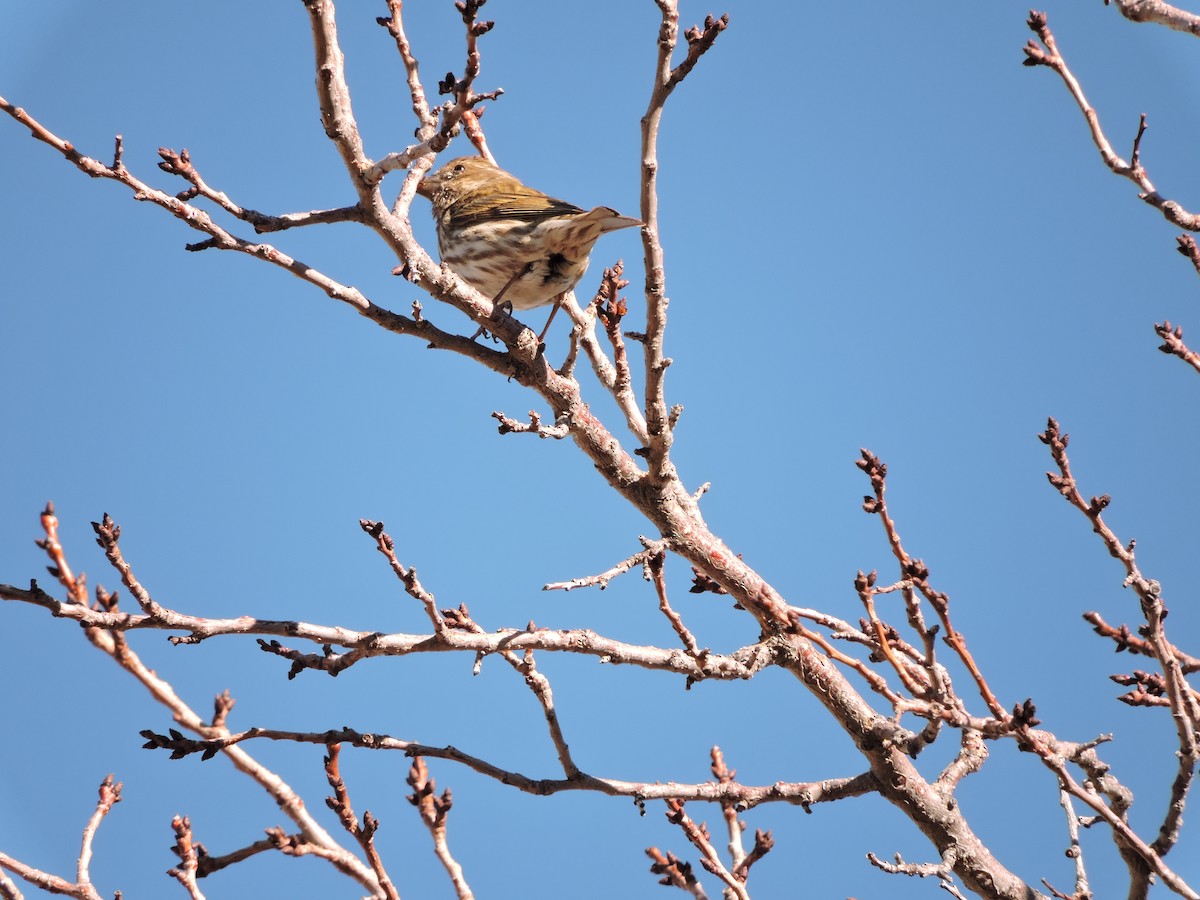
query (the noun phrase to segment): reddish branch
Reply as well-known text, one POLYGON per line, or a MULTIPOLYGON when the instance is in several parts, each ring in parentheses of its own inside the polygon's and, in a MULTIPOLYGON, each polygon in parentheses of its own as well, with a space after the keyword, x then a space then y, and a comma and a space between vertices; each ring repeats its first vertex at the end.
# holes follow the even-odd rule
POLYGON ((327 781, 334 792, 334 796, 326 798, 326 805, 334 811, 343 827, 358 843, 378 881, 382 895, 387 900, 399 900, 399 894, 388 873, 378 852, 374 839, 379 822, 369 811, 365 811, 361 823, 354 813, 346 786, 340 774, 340 744, 330 744, 324 761, 327 781))
POLYGON ((659 607, 684 645, 690 655, 695 658, 699 658, 702 654, 707 655, 707 651, 701 651, 694 636, 686 626, 679 615, 671 607, 668 599, 665 575, 665 566, 666 560, 665 551, 660 551, 648 557, 647 566, 652 578, 659 601, 659 607))
MULTIPOLYGON (((922 560, 910 557, 903 547, 894 521, 889 514, 885 499, 887 466, 864 448, 856 464, 869 476, 875 496, 864 498, 864 511, 878 515, 904 578, 911 583, 934 609, 945 632, 943 639, 957 654, 975 682, 978 692, 995 718, 1005 719, 1005 710, 988 685, 986 680, 967 648, 965 638, 953 625, 950 618, 948 594, 934 589, 929 582, 929 571, 922 560)), ((930 664, 927 670, 931 676, 937 674, 932 662, 932 638, 935 632, 925 628, 916 605, 909 599, 908 604, 910 621, 930 649, 930 664)))
POLYGON ((743 882, 738 881, 723 863, 718 852, 711 842, 707 826, 703 823, 697 823, 687 815, 683 801, 671 799, 667 801, 666 819, 680 828, 686 838, 700 851, 702 867, 719 878, 728 888, 727 895, 743 900, 749 900, 749 895, 743 882))
MULTIPOLYGON (((1112 639, 1116 644, 1116 652, 1128 651, 1132 653, 1151 657, 1155 655, 1153 647, 1144 639, 1134 636, 1127 625, 1122 625, 1118 628, 1111 627, 1097 612, 1089 612, 1084 614, 1083 618, 1093 625, 1097 634, 1112 639)), ((1200 672, 1200 659, 1184 652, 1177 647, 1172 646, 1171 650, 1185 675, 1200 672)))

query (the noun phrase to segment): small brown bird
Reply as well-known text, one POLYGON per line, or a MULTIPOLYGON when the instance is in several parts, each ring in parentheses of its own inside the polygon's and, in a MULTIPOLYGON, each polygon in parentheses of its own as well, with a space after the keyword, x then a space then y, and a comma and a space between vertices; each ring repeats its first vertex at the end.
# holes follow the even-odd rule
POLYGON ((644 224, 604 206, 587 211, 523 185, 517 178, 482 157, 463 157, 452 160, 424 179, 416 190, 432 202, 441 259, 456 273, 496 303, 506 302, 519 311, 554 303, 551 320, 563 295, 578 283, 588 267, 589 255, 597 239, 607 232, 644 224))

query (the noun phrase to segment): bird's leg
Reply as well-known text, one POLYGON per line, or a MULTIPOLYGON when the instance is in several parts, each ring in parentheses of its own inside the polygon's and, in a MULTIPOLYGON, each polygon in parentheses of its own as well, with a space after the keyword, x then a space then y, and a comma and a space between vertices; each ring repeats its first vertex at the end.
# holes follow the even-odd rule
MULTIPOLYGON (((514 273, 493 299, 494 309, 501 308, 503 301, 503 296, 515 282, 530 272, 535 262, 531 261, 514 273)), ((472 341, 482 335, 491 336, 485 326, 480 325, 478 329, 471 337, 472 341)), ((511 315, 513 308, 511 302, 503 304, 505 313, 511 315)))
MULTIPOLYGON (((501 304, 504 295, 516 281, 528 274, 532 269, 534 265, 534 261, 530 261, 513 275, 505 284, 493 299, 493 303, 497 305, 501 304)), ((506 311, 511 313, 512 309, 512 304, 508 302, 506 311)))
POLYGON ((549 317, 538 338, 539 344, 543 342, 552 321, 559 309, 565 296, 565 292, 556 297, 549 317))

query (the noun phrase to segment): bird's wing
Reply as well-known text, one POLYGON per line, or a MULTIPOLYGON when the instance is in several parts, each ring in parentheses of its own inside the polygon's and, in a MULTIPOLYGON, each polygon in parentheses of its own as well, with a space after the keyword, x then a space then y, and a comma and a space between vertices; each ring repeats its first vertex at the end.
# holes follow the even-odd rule
POLYGON ((496 219, 511 220, 521 220, 536 223, 559 216, 570 216, 584 213, 582 209, 571 204, 531 190, 519 192, 493 191, 465 197, 450 209, 454 227, 467 227, 496 219))

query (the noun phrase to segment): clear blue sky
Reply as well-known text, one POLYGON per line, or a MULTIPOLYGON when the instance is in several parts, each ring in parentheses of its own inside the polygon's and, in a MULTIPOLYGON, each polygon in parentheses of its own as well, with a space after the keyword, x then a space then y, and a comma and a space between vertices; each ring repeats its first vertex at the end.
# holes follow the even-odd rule
MULTIPOLYGON (((1135 621, 1137 602, 1088 526, 1044 481, 1050 458, 1035 437, 1051 414, 1061 419, 1085 493, 1114 495, 1109 520, 1165 589, 1172 638, 1195 653, 1200 617, 1187 592, 1194 583, 1198 377, 1158 351, 1152 324, 1165 318, 1200 336, 1199 284, 1166 223, 1104 169, 1064 88, 1050 71, 1023 69, 1024 3, 793 5, 732 0, 730 28, 670 102, 660 142, 670 315, 668 401, 685 405, 674 456, 688 484, 713 483, 703 507, 712 528, 795 602, 857 620, 856 570, 896 577, 881 530, 858 506, 869 484, 852 463, 864 445, 890 463, 890 498, 909 551, 923 558, 1004 703, 1034 698, 1046 727, 1068 740, 1115 732, 1103 754, 1138 794, 1133 819, 1145 830, 1160 821, 1175 763, 1167 713, 1122 707, 1107 674, 1145 666, 1092 636, 1079 614, 1096 608, 1112 622, 1135 621)), ((196 234, 115 184, 91 182, 7 118, 0 122, 0 224, 6 376, 0 386, 7 431, 0 472, 0 582, 52 584, 34 540, 43 503, 56 501, 73 566, 115 587, 87 523, 111 512, 134 571, 162 604, 196 614, 291 618, 388 632, 428 629, 356 522, 381 518, 442 606, 466 602, 483 627, 588 627, 623 641, 674 644, 649 586, 634 575, 602 592, 541 593, 540 584, 602 570, 635 550, 648 525, 609 492, 573 444, 497 434, 492 409, 522 417, 537 399, 460 359, 384 333, 281 271, 232 254, 183 252, 196 234)), ((121 131, 129 168, 169 191, 184 185, 154 170, 157 146, 186 147, 209 183, 245 205, 275 213, 347 204, 354 196, 317 116, 307 16, 298 2, 199 4, 7 4, 0 92, 91 155, 107 160, 121 131)), ((127 787, 98 837, 93 877, 105 895, 173 896, 170 816, 185 812, 213 854, 247 844, 284 818, 221 758, 203 763, 140 750, 139 729, 172 726, 160 708, 68 623, 5 603, 0 687, 7 738, 0 747, 0 850, 68 875, 100 780, 112 771, 127 787)), ((637 212, 638 129, 654 63, 657 11, 650 0, 588 5, 494 0, 479 87, 507 90, 483 120, 496 157, 524 180, 574 203, 637 212)), ((239 700, 229 724, 317 730, 345 725, 465 749, 539 778, 558 775, 537 707, 518 676, 494 659, 473 679, 468 656, 371 661, 334 680, 311 672, 287 682, 285 664, 240 638, 178 648, 147 632, 134 645, 199 710, 225 687, 239 700)), ((748 684, 684 685, 672 677, 543 654, 578 762, 592 774, 631 779, 703 781, 713 743, 749 784, 853 775, 864 765, 795 681, 770 671, 748 684)), ((655 803, 643 819, 630 802, 590 796, 532 799, 435 760, 432 774, 455 793, 450 842, 479 897, 661 897, 641 850, 650 844, 696 859, 655 803)), ((1189 206, 1200 127, 1192 40, 1122 20, 1113 9, 1052 0, 1049 20, 1120 152, 1127 154, 1140 111, 1151 117, 1142 157, 1161 191, 1189 206)), ((937 886, 878 874, 863 854, 929 859, 928 844, 885 803, 865 798, 813 810, 766 806, 744 816, 750 827, 774 828, 777 846, 750 880, 754 896, 930 897, 937 886)), ((1003 742, 960 794, 977 830, 1022 877, 1070 886, 1063 821, 1050 773, 1003 742)), ((356 805, 383 820, 379 841, 404 897, 451 896, 415 814, 404 801, 404 758, 346 750, 341 765, 356 805)), ((414 129, 396 53, 375 20, 384 3, 343 3, 340 20, 356 112, 371 156, 404 148, 414 129)), ((273 236, 279 247, 402 312, 419 296, 372 233, 347 225, 273 236)), ((211 896, 261 896, 298 883, 314 895, 356 895, 317 861, 261 857, 202 884, 211 896)), ((427 85, 462 65, 461 24, 448 1, 408 4, 407 22, 427 85)), ((671 568, 670 591, 702 645, 727 652, 756 639, 754 624, 719 598, 687 595, 687 567, 671 568)), ((258 744, 250 749, 289 779, 332 830, 318 748, 258 744)), ((625 258, 633 322, 643 309, 637 232, 603 238, 580 294, 594 289, 603 265, 625 258)), ((1109 837, 1097 830, 1085 845, 1098 891, 1113 871, 1109 837)), ((1170 862, 1197 883, 1195 837, 1170 862)), ((446 328, 470 326, 424 297, 428 315, 446 328)), ((427 205, 416 201, 418 235, 434 247, 427 205)), ((919 761, 930 776, 949 758, 950 746, 919 761)), ((561 319, 549 339, 552 357, 566 349, 561 319)), ((711 10, 685 2, 685 24, 711 10)), ((718 810, 689 807, 715 827, 718 810)))

